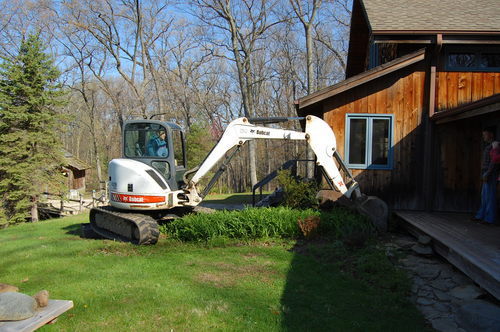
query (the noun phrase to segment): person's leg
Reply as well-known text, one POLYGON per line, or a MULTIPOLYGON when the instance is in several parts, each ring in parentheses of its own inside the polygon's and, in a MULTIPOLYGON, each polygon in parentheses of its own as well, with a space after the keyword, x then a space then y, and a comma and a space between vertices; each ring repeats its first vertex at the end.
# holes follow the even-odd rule
POLYGON ((496 219, 496 183, 495 179, 493 179, 485 183, 486 187, 485 207, 484 220, 485 221, 489 223, 495 223, 496 219))
POLYGON ((474 217, 474 219, 482 220, 485 218, 487 201, 486 202, 487 188, 486 183, 483 183, 481 189, 481 201, 479 209, 474 217))

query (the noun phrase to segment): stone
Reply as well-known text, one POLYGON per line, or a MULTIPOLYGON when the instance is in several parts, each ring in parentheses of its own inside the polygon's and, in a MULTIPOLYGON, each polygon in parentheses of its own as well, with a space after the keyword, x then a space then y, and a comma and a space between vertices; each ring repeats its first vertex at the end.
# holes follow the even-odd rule
POLYGON ((454 320, 453 320, 449 318, 438 318, 433 320, 432 321, 432 327, 438 331, 443 332, 454 332, 456 331, 458 327, 454 320))
POLYGON ((422 265, 413 270, 422 278, 428 280, 432 280, 438 277, 440 272, 439 268, 435 266, 430 265, 426 266, 422 265))
POLYGON ((434 280, 429 283, 431 287, 443 291, 447 291, 450 289, 455 287, 456 285, 451 278, 440 278, 435 280, 434 280))
POLYGON ((435 310, 430 306, 420 305, 421 306, 417 306, 419 310, 427 320, 430 320, 441 316, 441 313, 440 313, 435 310))
POLYGON ((399 248, 404 249, 410 249, 414 244, 415 246, 416 242, 412 240, 404 239, 397 239, 393 241, 399 248))
POLYGON ((437 311, 445 313, 451 313, 451 306, 443 303, 437 302, 435 303, 434 303, 432 307, 437 311))
POLYGON ((18 287, 12 285, 0 283, 0 293, 9 292, 17 292, 19 291, 18 287))
POLYGON ((442 291, 438 290, 434 290, 434 293, 437 299, 442 302, 451 302, 452 299, 450 295, 442 291))
POLYGON ((419 290, 419 286, 413 283, 411 287, 411 292, 414 294, 418 293, 419 290))
POLYGON ((460 286, 453 288, 450 292, 451 295, 456 298, 463 301, 468 301, 473 300, 484 294, 484 292, 476 286, 472 284, 461 286, 460 286))
POLYGON ((457 321, 461 327, 468 331, 496 332, 500 331, 500 307, 492 303, 482 300, 475 300, 463 304, 457 311, 457 321))
POLYGON ((48 304, 49 296, 49 292, 45 290, 43 290, 34 295, 34 299, 36 300, 38 307, 43 308, 41 307, 46 307, 48 304))
POLYGON ((434 296, 433 292, 427 290, 421 289, 418 292, 418 297, 423 297, 430 298, 430 299, 434 298, 434 296))
POLYGON ((418 297, 416 303, 420 305, 428 306, 433 304, 435 301, 426 297, 418 297))
POLYGON ((440 273, 440 277, 443 278, 451 278, 457 273, 453 271, 452 268, 444 264, 440 264, 441 271, 440 273))
POLYGON ((16 321, 26 319, 32 317, 36 312, 37 307, 37 303, 34 298, 24 294, 15 292, 7 292, 3 293, 0 293, 0 321, 16 321))
POLYGON ((459 273, 454 273, 453 277, 452 275, 452 280, 458 285, 462 285, 471 284, 472 282, 472 280, 465 275, 461 273, 457 272, 459 273))
POLYGON ((418 242, 423 245, 426 246, 430 244, 431 240, 432 239, 428 236, 424 235, 420 235, 419 237, 418 235, 418 242))
POLYGON ((419 244, 417 244, 413 246, 412 245, 411 250, 414 252, 419 255, 425 256, 429 256, 433 255, 433 250, 430 246, 426 246, 419 244))

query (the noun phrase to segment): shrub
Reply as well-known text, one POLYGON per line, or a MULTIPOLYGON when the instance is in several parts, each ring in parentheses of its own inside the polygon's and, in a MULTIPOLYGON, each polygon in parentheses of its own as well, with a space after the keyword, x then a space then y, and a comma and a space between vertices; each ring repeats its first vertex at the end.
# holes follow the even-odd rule
POLYGON ((292 208, 300 209, 309 208, 313 208, 318 206, 318 200, 316 197, 318 190, 316 183, 291 176, 291 172, 288 170, 283 170, 278 172, 277 180, 280 187, 283 188, 284 194, 284 198, 283 205, 292 208))
POLYGON ((296 210, 285 207, 280 207, 276 208, 250 208, 240 211, 219 211, 209 214, 191 214, 162 226, 161 231, 176 239, 184 241, 206 241, 222 237, 234 239, 253 239, 274 237, 275 238, 296 238, 300 235, 300 231, 297 225, 298 220, 314 215, 319 215, 319 212, 311 209, 303 210, 296 210))
POLYGON ((376 229, 367 217, 354 212, 346 208, 338 207, 331 211, 322 213, 318 232, 322 235, 328 237, 344 241, 345 244, 352 247, 362 247, 367 240, 373 237, 376 233, 376 229))
POLYGON ((295 239, 303 236, 307 238, 316 235, 341 240, 349 244, 359 242, 363 243, 375 233, 373 227, 366 218, 346 209, 337 209, 330 212, 320 212, 312 209, 300 210, 283 207, 275 208, 251 208, 240 211, 219 211, 209 214, 191 214, 161 226, 160 230, 173 238, 184 241, 212 241, 216 239, 236 239, 249 240, 263 238, 274 238, 295 239))

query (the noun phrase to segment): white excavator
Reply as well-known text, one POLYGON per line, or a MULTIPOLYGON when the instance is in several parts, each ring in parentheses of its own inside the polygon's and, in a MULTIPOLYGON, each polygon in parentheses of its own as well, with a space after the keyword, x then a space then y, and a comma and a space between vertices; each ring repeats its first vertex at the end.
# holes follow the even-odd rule
POLYGON ((238 118, 229 124, 218 142, 199 167, 188 171, 186 167, 185 144, 184 134, 177 124, 153 120, 136 120, 125 122, 123 129, 123 158, 113 159, 109 164, 109 206, 93 208, 90 213, 90 226, 92 231, 106 238, 131 242, 141 245, 155 244, 159 238, 158 222, 172 218, 182 210, 193 208, 200 204, 225 169, 230 160, 246 141, 257 139, 299 140, 306 141, 316 156, 316 164, 321 167, 325 178, 330 187, 343 195, 361 212, 373 220, 387 219, 387 206, 380 199, 363 195, 353 177, 336 150, 336 138, 330 126, 320 118, 310 115, 305 118, 305 132, 295 131, 254 125, 246 118, 238 118), (226 155, 219 169, 201 192, 199 186, 200 180, 226 155))

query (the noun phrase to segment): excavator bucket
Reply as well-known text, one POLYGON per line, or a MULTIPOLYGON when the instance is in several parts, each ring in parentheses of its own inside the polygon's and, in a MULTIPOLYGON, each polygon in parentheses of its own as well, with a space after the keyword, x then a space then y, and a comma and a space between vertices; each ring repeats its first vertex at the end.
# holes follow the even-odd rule
POLYGON ((379 232, 383 233, 387 231, 388 219, 388 207, 386 203, 382 200, 377 197, 373 196, 367 196, 363 195, 363 196, 355 200, 355 208, 359 213, 368 217, 377 229, 379 232))

